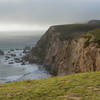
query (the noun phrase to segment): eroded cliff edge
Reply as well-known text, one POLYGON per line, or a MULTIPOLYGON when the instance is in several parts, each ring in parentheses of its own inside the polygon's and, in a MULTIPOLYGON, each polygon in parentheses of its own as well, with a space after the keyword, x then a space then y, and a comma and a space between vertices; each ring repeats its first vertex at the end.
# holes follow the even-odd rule
POLYGON ((74 73, 85 72, 96 71, 100 70, 100 29, 100 25, 94 24, 75 24, 71 25, 62 25, 54 26, 50 27, 46 33, 42 36, 36 45, 27 56, 25 59, 29 61, 31 63, 36 63, 43 64, 43 65, 51 74, 56 75, 65 75, 74 73))

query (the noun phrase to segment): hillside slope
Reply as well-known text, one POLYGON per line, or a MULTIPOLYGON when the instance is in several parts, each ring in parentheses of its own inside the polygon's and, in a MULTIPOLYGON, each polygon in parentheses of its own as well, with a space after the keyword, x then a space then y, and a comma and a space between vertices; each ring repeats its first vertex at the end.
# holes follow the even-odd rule
POLYGON ((93 72, 91 73, 75 74, 67 76, 63 76, 50 78, 46 79, 38 80, 28 81, 14 82, 10 83, 0 84, 0 100, 100 100, 100 72, 93 72))
POLYGON ((46 33, 44 34, 38 42, 36 46, 34 47, 30 53, 26 58, 30 63, 39 63, 44 65, 44 66, 51 74, 56 75, 65 75, 75 73, 83 72, 98 71, 100 70, 100 24, 73 24, 71 25, 62 25, 54 26, 50 27, 46 33), (98 29, 98 30, 95 29, 99 28, 98 29))

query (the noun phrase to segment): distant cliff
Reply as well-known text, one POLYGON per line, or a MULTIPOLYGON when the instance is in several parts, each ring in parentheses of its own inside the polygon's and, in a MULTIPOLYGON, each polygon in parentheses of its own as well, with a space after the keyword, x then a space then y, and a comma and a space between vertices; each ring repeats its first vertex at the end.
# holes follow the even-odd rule
POLYGON ((91 20, 87 23, 90 24, 100 24, 100 20, 91 20))
POLYGON ((36 63, 43 64, 43 65, 51 74, 56 75, 65 75, 74 73, 85 72, 97 71, 100 70, 100 28, 99 30, 100 26, 99 24, 74 24, 70 25, 62 25, 54 26, 50 27, 46 33, 42 36, 34 48, 33 47, 31 51, 29 54, 26 58, 30 63, 36 63))

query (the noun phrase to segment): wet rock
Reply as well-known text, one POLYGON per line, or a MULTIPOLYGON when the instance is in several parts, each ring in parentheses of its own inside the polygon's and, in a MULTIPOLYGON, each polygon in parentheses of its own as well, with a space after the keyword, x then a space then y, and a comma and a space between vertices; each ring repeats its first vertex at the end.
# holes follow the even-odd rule
POLYGON ((7 58, 4 60, 9 60, 7 58))
POLYGON ((21 50, 17 48, 16 48, 16 50, 21 50))
POLYGON ((22 59, 20 59, 20 62, 24 62, 24 60, 22 59))
POLYGON ((14 51, 14 49, 10 49, 10 51, 14 51))
POLYGON ((21 48, 17 48, 14 50, 24 50, 21 48))
POLYGON ((12 62, 13 62, 13 60, 9 60, 12 62))
POLYGON ((22 62, 21 65, 25 65, 25 62, 22 62))
POLYGON ((22 54, 19 55, 22 56, 22 54))
POLYGON ((12 52, 8 51, 8 54, 12 52))
POLYGON ((16 63, 20 63, 20 61, 15 61, 16 63))
POLYGON ((4 53, 1 49, 0 51, 0 55, 4 55, 4 53))
POLYGON ((6 60, 7 59, 11 58, 9 56, 5 56, 6 60))
POLYGON ((17 55, 15 54, 9 54, 13 57, 15 57, 17 55))
POLYGON ((9 64, 14 64, 14 62, 9 62, 9 64))
POLYGON ((27 46, 23 49, 23 53, 29 53, 31 49, 31 47, 27 46))
POLYGON ((25 61, 29 61, 29 55, 26 55, 22 57, 22 60, 25 61))
POLYGON ((21 59, 17 58, 14 58, 14 60, 19 61, 21 59))
POLYGON ((14 58, 14 59, 16 63, 20 63, 22 61, 18 58, 14 58))

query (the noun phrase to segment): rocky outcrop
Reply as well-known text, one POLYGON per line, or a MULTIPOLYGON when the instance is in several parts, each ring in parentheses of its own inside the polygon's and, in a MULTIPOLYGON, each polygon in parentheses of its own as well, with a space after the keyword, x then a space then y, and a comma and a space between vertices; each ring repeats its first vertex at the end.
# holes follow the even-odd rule
POLYGON ((100 42, 99 38, 97 38, 100 34, 99 35, 100 32, 98 31, 98 34, 94 35, 97 30, 93 31, 94 29, 99 28, 100 28, 100 25, 80 24, 76 24, 74 25, 64 25, 54 26, 50 27, 48 31, 44 34, 38 42, 37 44, 25 58, 27 60, 31 63, 36 63, 43 64, 44 66, 51 74, 56 75, 65 75, 74 73, 85 72, 96 71, 100 70, 100 42), (92 34, 93 32, 94 32, 94 34, 92 34))
POLYGON ((23 53, 27 53, 26 54, 30 52, 31 48, 32 47, 27 46, 23 49, 23 53))
POLYGON ((0 55, 4 55, 4 53, 1 49, 0 51, 0 55))

